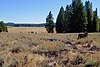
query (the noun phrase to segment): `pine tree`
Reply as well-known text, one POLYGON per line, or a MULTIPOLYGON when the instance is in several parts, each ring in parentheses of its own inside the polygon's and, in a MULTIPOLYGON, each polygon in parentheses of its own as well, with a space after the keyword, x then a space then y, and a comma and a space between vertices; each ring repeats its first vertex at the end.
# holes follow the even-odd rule
POLYGON ((66 33, 70 32, 70 29, 71 25, 70 24, 72 14, 71 10, 72 11, 71 7, 72 8, 71 4, 70 7, 68 4, 65 11, 65 20, 64 25, 64 29, 66 33))
POLYGON ((85 4, 86 15, 88 24, 87 25, 87 32, 92 32, 93 28, 93 22, 92 24, 93 18, 92 13, 93 15, 92 7, 92 3, 89 2, 91 1, 86 1, 85 4))
POLYGON ((0 32, 2 32, 2 27, 0 25, 0 32))
POLYGON ((93 13, 93 32, 99 32, 99 21, 97 13, 97 7, 96 9, 93 13))
POLYGON ((54 19, 52 14, 50 10, 49 14, 46 19, 46 23, 45 27, 48 33, 53 33, 54 31, 54 24, 53 19, 54 19))
POLYGON ((56 22, 56 32, 58 33, 62 33, 67 32, 65 33, 69 32, 72 33, 87 32, 96 32, 100 31, 100 24, 97 13, 97 8, 96 11, 93 12, 92 5, 93 4, 89 2, 91 1, 87 1, 86 0, 85 5, 84 7, 83 4, 81 0, 72 0, 72 4, 70 5, 71 6, 67 5, 65 12, 63 7, 61 7, 61 8, 58 15, 56 22))
POLYGON ((71 32, 76 32, 74 33, 78 32, 76 33, 81 32, 85 32, 86 24, 87 24, 85 10, 83 4, 81 1, 82 0, 74 0, 74 2, 72 4, 72 16, 70 24, 72 27, 71 28, 71 32))
POLYGON ((64 31, 64 22, 65 21, 64 17, 65 19, 64 14, 64 8, 62 6, 61 8, 56 21, 56 32, 59 33, 63 33, 64 31))
POLYGON ((99 33, 100 31, 100 17, 99 19, 99 33))
POLYGON ((8 32, 7 26, 5 25, 3 21, 1 21, 0 24, 0 32, 8 32))

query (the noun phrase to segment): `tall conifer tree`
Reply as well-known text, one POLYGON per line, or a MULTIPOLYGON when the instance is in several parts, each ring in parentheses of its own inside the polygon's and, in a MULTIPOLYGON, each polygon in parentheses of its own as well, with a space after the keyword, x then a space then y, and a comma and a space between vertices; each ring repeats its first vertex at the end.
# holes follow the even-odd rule
POLYGON ((93 14, 92 7, 92 3, 89 2, 91 1, 86 1, 85 4, 86 15, 88 24, 87 25, 87 32, 94 32, 92 31, 93 29, 93 22, 92 24, 93 18, 93 14))
POLYGON ((64 28, 66 33, 70 32, 70 27, 71 27, 70 23, 72 14, 72 8, 71 10, 72 6, 71 5, 67 5, 65 12, 65 19, 64 28))
POLYGON ((97 13, 97 7, 96 9, 93 13, 93 32, 99 32, 99 21, 97 13))
POLYGON ((71 20, 72 29, 71 27, 71 32, 84 32, 85 31, 86 23, 87 23, 86 20, 85 10, 82 2, 80 1, 82 0, 74 0, 74 2, 72 4, 72 20, 71 18, 72 22, 71 20))
POLYGON ((65 19, 64 14, 64 8, 62 6, 61 8, 56 21, 56 32, 59 33, 63 33, 64 29, 64 23, 65 19))
POLYGON ((53 33, 54 31, 54 25, 53 16, 50 10, 49 14, 46 19, 46 23, 45 27, 48 33, 53 33))

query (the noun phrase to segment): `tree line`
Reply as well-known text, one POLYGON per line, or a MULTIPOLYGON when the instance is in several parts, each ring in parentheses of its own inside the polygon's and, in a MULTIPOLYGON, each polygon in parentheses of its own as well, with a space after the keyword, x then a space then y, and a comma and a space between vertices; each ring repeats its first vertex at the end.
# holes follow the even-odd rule
POLYGON ((88 1, 85 2, 85 5, 82 4, 84 3, 80 0, 73 0, 73 2, 69 5, 66 6, 65 11, 62 5, 62 7, 61 7, 58 15, 56 20, 56 24, 55 25, 53 19, 53 15, 50 10, 49 14, 46 19, 46 23, 45 27, 48 33, 53 33, 54 31, 54 26, 57 33, 72 33, 87 32, 100 32, 100 20, 98 16, 97 7, 93 12, 92 6, 92 2, 88 1))

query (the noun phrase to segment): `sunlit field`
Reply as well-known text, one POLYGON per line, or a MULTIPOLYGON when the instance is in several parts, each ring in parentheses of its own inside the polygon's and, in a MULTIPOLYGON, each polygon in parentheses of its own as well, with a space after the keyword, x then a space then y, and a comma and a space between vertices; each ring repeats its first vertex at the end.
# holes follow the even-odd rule
POLYGON ((100 33, 89 33, 88 37, 77 40, 77 37, 79 33, 73 33, 59 34, 53 33, 55 34, 48 34, 45 29, 44 27, 8 27, 9 32, 8 33, 2 32, 4 33, 0 33, 0 65, 2 65, 4 67, 15 67, 13 66, 20 67, 51 67, 49 66, 56 67, 61 67, 65 66, 65 67, 69 66, 71 67, 75 67, 79 66, 80 67, 84 67, 90 65, 94 65, 94 66, 98 65, 98 67, 100 66, 99 64, 100 62, 100 33))
POLYGON ((8 31, 11 33, 28 33, 31 32, 29 33, 33 32, 44 33, 46 33, 46 29, 43 27, 8 27, 8 31))

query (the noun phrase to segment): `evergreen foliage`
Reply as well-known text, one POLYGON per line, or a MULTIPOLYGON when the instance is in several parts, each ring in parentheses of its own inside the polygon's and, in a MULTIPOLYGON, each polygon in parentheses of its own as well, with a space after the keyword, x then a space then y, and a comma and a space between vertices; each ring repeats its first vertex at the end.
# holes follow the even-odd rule
POLYGON ((72 12, 71 23, 72 27, 71 28, 71 32, 78 32, 76 33, 80 32, 84 32, 85 31, 86 21, 86 17, 84 7, 82 2, 80 1, 82 0, 75 0, 72 4, 72 12))
POLYGON ((71 22, 72 10, 71 11, 72 6, 70 5, 71 6, 67 5, 65 12, 65 19, 64 26, 64 30, 66 33, 72 31, 70 30, 71 26, 70 22, 71 22))
POLYGON ((92 3, 89 2, 91 1, 86 1, 85 3, 85 7, 83 4, 81 0, 73 0, 72 3, 72 4, 66 6, 65 12, 63 7, 62 6, 57 17, 56 24, 56 32, 59 33, 72 33, 87 32, 96 32, 100 31, 100 23, 98 17, 97 8, 94 12, 92 8, 92 3))
POLYGON ((99 21, 97 13, 97 7, 96 9, 93 13, 93 32, 99 32, 99 21))
POLYGON ((49 14, 46 19, 46 23, 45 27, 48 33, 53 33, 54 31, 54 27, 53 16, 50 10, 49 14))
POLYGON ((59 33, 63 33, 64 31, 64 23, 65 19, 64 14, 64 8, 62 6, 61 8, 58 15, 56 22, 56 32, 59 33))
POLYGON ((99 19, 99 33, 100 31, 100 17, 99 19))
POLYGON ((93 27, 92 24, 93 26, 92 20, 93 22, 93 14, 92 7, 92 3, 89 2, 91 1, 86 1, 85 4, 86 15, 88 24, 87 25, 87 32, 93 32, 93 27))
POLYGON ((8 32, 7 25, 6 27, 3 21, 0 21, 0 32, 8 32))

